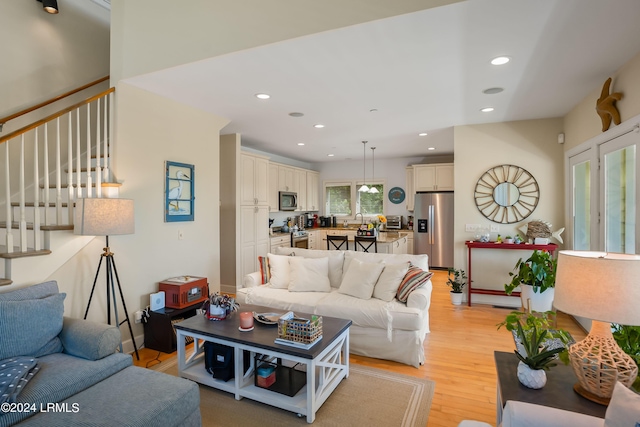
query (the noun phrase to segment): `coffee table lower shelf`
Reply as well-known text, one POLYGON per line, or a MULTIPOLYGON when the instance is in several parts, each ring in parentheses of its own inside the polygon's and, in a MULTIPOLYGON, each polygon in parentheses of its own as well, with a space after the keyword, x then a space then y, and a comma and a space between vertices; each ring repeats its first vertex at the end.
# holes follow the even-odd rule
POLYGON ((349 328, 347 327, 319 354, 313 358, 299 357, 280 350, 276 347, 268 349, 251 345, 247 342, 241 343, 213 337, 206 335, 176 328, 178 345, 178 366, 179 376, 235 395, 236 400, 247 398, 296 413, 300 416, 306 416, 308 423, 312 423, 318 410, 343 379, 349 376, 349 328), (292 397, 254 385, 255 370, 255 354, 261 354, 276 359, 281 359, 289 363, 303 365, 306 377, 306 384, 292 397), (204 364, 204 341, 214 342, 234 348, 235 370, 234 378, 226 382, 212 377, 206 370, 204 364), (186 356, 185 340, 187 336, 194 337, 194 351, 190 356, 186 356), (249 352, 250 359, 247 371, 243 373, 245 350, 249 352))

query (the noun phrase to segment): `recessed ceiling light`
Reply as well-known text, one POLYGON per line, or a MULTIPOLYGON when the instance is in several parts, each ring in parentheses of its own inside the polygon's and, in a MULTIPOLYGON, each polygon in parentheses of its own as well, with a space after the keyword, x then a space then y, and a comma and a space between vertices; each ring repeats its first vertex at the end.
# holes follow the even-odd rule
POLYGON ((303 117, 304 115, 303 113, 299 112, 292 112, 288 114, 292 117, 303 117))
POLYGON ((509 62, 510 60, 510 58, 505 56, 501 56, 494 58, 491 60, 491 64, 494 65, 503 65, 509 62))
POLYGON ((435 150, 435 147, 428 147, 428 150, 431 151, 435 150))
POLYGON ((429 135, 425 132, 417 134, 420 136, 425 136, 429 135))
POLYGON ((306 144, 301 142, 296 144, 299 146, 303 146, 306 144))
POLYGON ((494 87, 483 90, 484 95, 485 94, 495 94, 500 93, 505 90, 504 89, 499 87, 494 87))
POLYGON ((329 154, 326 156, 331 157, 335 156, 333 155, 335 154, 329 154))
POLYGON ((492 107, 486 107, 479 110, 482 112, 490 112, 494 111, 494 108, 492 107))
POLYGON ((324 128, 326 126, 322 124, 315 124, 314 127, 320 129, 320 128, 324 128))
POLYGON ((263 99, 269 99, 270 97, 270 95, 263 93, 259 93, 255 95, 257 98, 265 100, 263 99))

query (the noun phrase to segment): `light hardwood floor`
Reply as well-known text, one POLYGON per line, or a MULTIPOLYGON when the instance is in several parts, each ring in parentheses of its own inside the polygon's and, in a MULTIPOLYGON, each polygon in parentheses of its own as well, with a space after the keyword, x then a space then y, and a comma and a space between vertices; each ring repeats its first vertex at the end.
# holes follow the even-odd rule
MULTIPOLYGON (((350 359, 352 363, 369 366, 435 381, 436 386, 429 417, 428 427, 455 427, 462 419, 471 419, 485 422, 495 425, 496 413, 496 375, 494 363, 494 350, 513 352, 514 345, 510 333, 503 329, 496 331, 496 324, 502 321, 510 309, 498 308, 486 305, 454 306, 450 303, 449 289, 446 285, 447 272, 435 271, 432 281, 434 286, 430 314, 430 332, 425 339, 425 364, 418 369, 397 363, 354 355, 350 359)), ((559 327, 569 331, 576 340, 584 338, 585 333, 571 318, 559 313, 557 321, 559 327)), ((137 366, 150 366, 157 363, 158 351, 142 349, 140 353, 141 361, 133 360, 137 366)), ((160 360, 165 360, 173 355, 160 352, 160 360)))

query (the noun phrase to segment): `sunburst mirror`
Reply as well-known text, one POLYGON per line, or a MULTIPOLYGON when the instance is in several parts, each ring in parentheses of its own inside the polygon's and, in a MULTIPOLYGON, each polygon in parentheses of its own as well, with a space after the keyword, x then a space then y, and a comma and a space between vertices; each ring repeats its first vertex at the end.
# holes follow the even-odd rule
POLYGON ((481 176, 476 185, 474 196, 477 208, 486 218, 496 223, 509 224, 522 221, 530 215, 537 206, 539 199, 539 189, 537 181, 527 170, 515 165, 499 165, 488 170, 481 176))

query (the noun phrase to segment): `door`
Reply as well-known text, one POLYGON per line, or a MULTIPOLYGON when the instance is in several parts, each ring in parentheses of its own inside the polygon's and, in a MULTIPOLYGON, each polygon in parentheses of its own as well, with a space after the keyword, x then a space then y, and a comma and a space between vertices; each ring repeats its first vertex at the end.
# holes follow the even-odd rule
POLYGON ((602 251, 610 252, 627 253, 632 254, 637 253, 636 244, 638 231, 636 202, 639 198, 636 180, 638 175, 636 154, 639 137, 638 133, 631 131, 603 144, 599 148, 600 158, 600 203, 601 223, 600 230, 602 251))
POLYGON ((597 204, 598 196, 594 191, 597 190, 597 185, 594 185, 597 180, 597 167, 593 165, 598 163, 594 158, 594 148, 573 156, 569 160, 570 173, 571 205, 571 223, 570 228, 571 236, 571 242, 566 242, 575 250, 598 250, 597 204))

